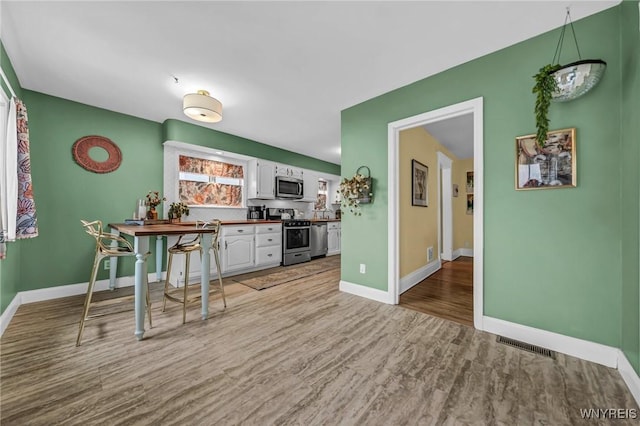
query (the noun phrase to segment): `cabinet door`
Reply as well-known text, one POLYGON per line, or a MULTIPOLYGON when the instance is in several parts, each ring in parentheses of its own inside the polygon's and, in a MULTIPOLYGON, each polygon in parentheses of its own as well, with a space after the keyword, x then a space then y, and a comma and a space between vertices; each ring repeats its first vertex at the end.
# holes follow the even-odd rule
POLYGON ((318 176, 315 172, 308 170, 304 172, 303 198, 297 201, 309 202, 316 202, 318 195, 318 176))
POLYGON ((257 162, 257 198, 262 199, 275 199, 275 163, 261 160, 257 162))
POLYGON ((328 237, 328 248, 327 255, 337 254, 340 250, 339 231, 338 229, 329 229, 327 237, 328 237))
POLYGON ((223 264, 222 268, 224 273, 225 272, 242 269, 250 268, 254 266, 254 235, 244 235, 242 236, 225 237, 223 244, 223 254, 222 252, 223 264))

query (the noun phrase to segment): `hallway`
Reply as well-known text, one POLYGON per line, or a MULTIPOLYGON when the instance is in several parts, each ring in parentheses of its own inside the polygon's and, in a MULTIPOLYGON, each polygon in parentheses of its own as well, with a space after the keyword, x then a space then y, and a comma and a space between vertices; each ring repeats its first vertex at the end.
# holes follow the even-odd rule
POLYGON ((451 262, 444 262, 441 269, 407 291, 400 295, 399 306, 473 327, 473 257, 460 257, 451 262))

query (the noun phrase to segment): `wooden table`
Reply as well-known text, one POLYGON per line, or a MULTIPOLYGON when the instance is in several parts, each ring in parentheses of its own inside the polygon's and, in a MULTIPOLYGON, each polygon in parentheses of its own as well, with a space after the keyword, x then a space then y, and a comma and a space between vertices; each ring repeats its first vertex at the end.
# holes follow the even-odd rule
MULTIPOLYGON (((196 227, 195 223, 140 225, 129 225, 120 223, 108 224, 115 235, 124 234, 134 237, 134 249, 136 256, 134 279, 135 289, 134 293, 135 305, 135 336, 142 341, 144 333, 144 322, 146 306, 145 300, 147 287, 147 274, 146 259, 149 253, 149 236, 157 236, 160 243, 156 257, 160 259, 157 275, 161 275, 161 261, 163 254, 162 249, 161 236, 172 235, 201 234, 203 248, 201 274, 201 298, 202 308, 201 313, 203 321, 208 318, 208 301, 210 273, 210 249, 212 242, 212 234, 216 229, 204 229, 196 227)), ((110 286, 115 286, 115 281, 117 265, 117 258, 111 257, 110 286)))

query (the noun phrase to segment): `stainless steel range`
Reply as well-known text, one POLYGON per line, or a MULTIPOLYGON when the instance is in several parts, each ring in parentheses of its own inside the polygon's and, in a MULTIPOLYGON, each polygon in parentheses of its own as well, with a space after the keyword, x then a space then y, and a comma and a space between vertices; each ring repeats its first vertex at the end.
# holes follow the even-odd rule
POLYGON ((310 239, 310 220, 292 219, 294 213, 294 209, 287 209, 269 208, 267 214, 267 218, 271 220, 281 220, 283 227, 282 247, 283 251, 282 262, 283 266, 306 262, 311 260, 310 239))

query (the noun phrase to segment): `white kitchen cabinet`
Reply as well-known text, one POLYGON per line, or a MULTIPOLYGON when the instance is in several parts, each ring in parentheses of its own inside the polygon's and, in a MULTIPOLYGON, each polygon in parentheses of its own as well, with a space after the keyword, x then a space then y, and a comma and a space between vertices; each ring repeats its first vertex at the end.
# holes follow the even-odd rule
POLYGON ((276 163, 264 160, 249 160, 247 168, 247 199, 275 199, 275 185, 276 163))
POLYGON ((328 240, 327 238, 328 246, 327 256, 339 254, 341 251, 341 222, 328 222, 327 224, 328 240))
POLYGON ((231 271, 251 268, 255 265, 254 252, 254 235, 237 235, 224 237, 222 244, 222 255, 223 263, 222 268, 225 273, 231 271))
POLYGON ((275 171, 275 176, 285 176, 300 179, 304 179, 304 173, 303 169, 293 167, 288 165, 282 164, 276 164, 275 171))
POLYGON ((304 170, 303 189, 303 198, 296 201, 307 202, 316 202, 318 195, 318 175, 316 172, 309 170, 304 170))
POLYGON ((255 244, 255 267, 274 266, 279 265, 282 259, 282 224, 267 224, 265 225, 256 225, 255 244))

